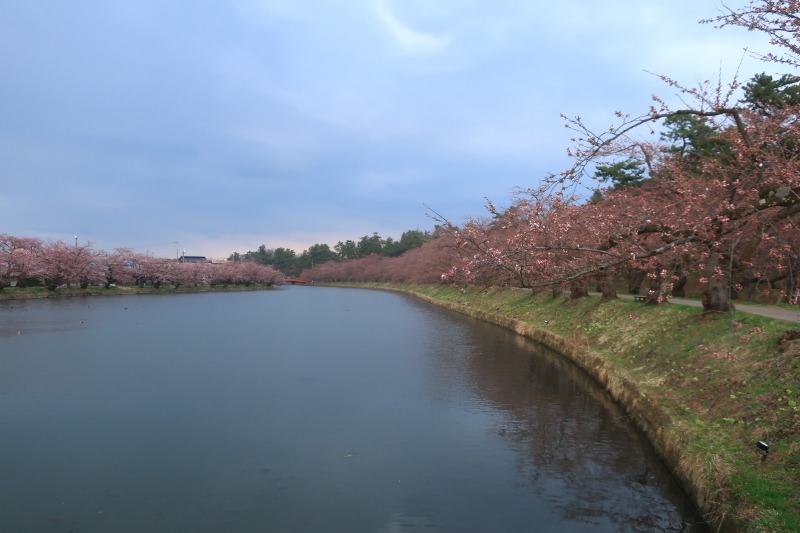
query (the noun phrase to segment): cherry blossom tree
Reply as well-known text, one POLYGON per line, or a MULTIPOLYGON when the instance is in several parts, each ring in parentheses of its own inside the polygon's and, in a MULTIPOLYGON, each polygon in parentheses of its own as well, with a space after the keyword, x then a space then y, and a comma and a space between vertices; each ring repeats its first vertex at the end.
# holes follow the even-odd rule
MULTIPOLYGON (((646 226, 655 223, 663 240, 671 246, 663 251, 674 252, 680 248, 693 262, 705 287, 703 294, 704 308, 709 311, 725 311, 731 308, 730 294, 734 276, 740 274, 742 266, 751 263, 760 248, 778 239, 783 222, 794 222, 800 210, 800 170, 796 145, 800 138, 796 106, 778 110, 767 116, 745 109, 729 106, 727 101, 701 90, 680 89, 684 94, 695 98, 697 109, 671 111, 664 105, 651 111, 650 115, 633 119, 624 118, 622 129, 596 135, 578 119, 571 119, 570 125, 583 135, 576 139, 576 165, 557 180, 575 181, 587 177, 586 170, 589 163, 610 153, 623 153, 633 145, 627 131, 676 114, 691 113, 714 120, 720 136, 729 146, 730 157, 723 161, 711 157, 700 162, 700 174, 695 173, 696 161, 689 168, 684 158, 651 149, 651 154, 661 158, 662 173, 652 178, 656 186, 642 189, 649 194, 648 205, 639 207, 650 222, 635 229, 638 235, 646 233, 646 226), (682 202, 665 204, 664 191, 682 202), (666 211, 657 209, 659 205, 670 207, 666 211)), ((785 258, 785 249, 772 246, 770 255, 785 258)), ((646 248, 632 257, 639 261, 653 251, 646 248)))
POLYGON ((0 233, 0 289, 7 287, 15 283, 21 287, 25 286, 27 280, 38 277, 43 244, 40 239, 16 237, 0 233))
POLYGON ((137 266, 133 272, 140 286, 150 283, 155 288, 161 288, 162 285, 172 283, 173 279, 173 271, 178 263, 171 259, 151 257, 144 255, 140 255, 135 259, 137 266))
POLYGON ((441 277, 453 264, 457 258, 457 251, 451 235, 441 231, 438 231, 421 246, 407 250, 402 254, 385 262, 386 281, 433 284, 441 282, 441 277))
POLYGON ((587 295, 590 281, 599 281, 605 297, 613 297, 615 293, 614 284, 610 281, 619 271, 619 267, 629 260, 624 237, 628 232, 624 217, 613 217, 593 204, 578 205, 574 199, 560 194, 542 194, 529 190, 507 209, 499 210, 490 201, 487 206, 494 219, 490 221, 470 222, 462 228, 450 227, 461 250, 460 260, 447 275, 447 279, 540 289, 550 287, 558 293, 567 285, 573 298, 587 295))
POLYGON ((723 14, 700 22, 714 24, 719 28, 727 26, 737 26, 766 34, 777 51, 760 53, 756 52, 756 56, 765 61, 796 68, 800 67, 800 42, 797 37, 800 33, 800 3, 796 0, 750 0, 747 5, 739 9, 733 9, 723 4, 723 14))
POLYGON ((285 275, 276 269, 268 265, 262 265, 252 261, 242 261, 236 265, 237 269, 237 282, 246 285, 256 284, 269 285, 281 284, 285 283, 285 275))
POLYGON ((135 259, 136 255, 132 250, 125 248, 118 248, 111 252, 106 252, 102 251, 97 253, 97 261, 103 273, 103 286, 110 289, 111 285, 128 283, 133 281, 132 268, 135 264, 135 259))
POLYGON ((103 280, 103 270, 94 252, 89 246, 67 245, 60 241, 56 241, 43 246, 39 263, 38 276, 40 280, 49 290, 53 290, 62 285, 77 285, 85 289, 91 284, 98 283, 103 280))
POLYGON ((60 286, 71 282, 75 282, 77 278, 73 265, 73 253, 68 246, 59 241, 45 245, 42 252, 39 274, 39 279, 46 288, 50 290, 54 290, 60 286))
POLYGON ((235 283, 235 281, 237 266, 241 261, 226 261, 225 263, 217 264, 210 264, 212 274, 209 282, 211 286, 220 285, 226 287, 235 283))
POLYGON ((447 272, 457 259, 458 253, 453 237, 449 232, 439 229, 431 235, 426 236, 426 242, 416 247, 412 247, 397 256, 386 257, 375 254, 366 257, 337 261, 330 261, 305 270, 300 274, 301 278, 319 282, 369 281, 425 283, 441 283, 443 273, 447 272))
POLYGON ((89 246, 68 245, 60 241, 43 244, 39 239, 23 238, 0 234, 0 290, 16 282, 22 286, 27 279, 36 278, 49 289, 54 290, 63 285, 74 285, 85 288, 93 284, 101 284, 107 288, 116 283, 134 283, 140 287, 150 284, 157 289, 168 283, 176 288, 183 286, 195 287, 216 284, 274 285, 285 283, 285 275, 271 266, 259 264, 253 261, 229 262, 222 264, 198 263, 179 263, 173 259, 154 257, 124 248, 117 249, 112 252, 95 251, 89 246))
MULTIPOLYGON (((683 107, 673 108, 657 97, 649 111, 641 115, 616 114, 616 125, 598 130, 577 117, 564 119, 576 134, 568 153, 575 161, 569 169, 549 177, 540 189, 524 191, 509 208, 501 210, 489 204, 492 221, 471 221, 461 229, 449 224, 464 252, 449 277, 476 281, 488 276, 492 282, 533 288, 549 286, 557 291, 569 284, 573 297, 584 295, 589 280, 598 280, 607 295, 612 295, 611 280, 622 271, 639 272, 649 281, 648 300, 653 303, 664 301, 676 282, 682 283, 687 273, 695 272, 703 286, 703 305, 706 311, 726 311, 732 308, 732 296, 746 279, 753 283, 782 279, 789 299, 796 293, 797 221, 800 210, 800 128, 798 98, 784 98, 745 107, 735 100, 740 83, 704 82, 690 89, 667 77, 661 78, 679 94, 683 107), (610 169, 624 168, 615 162, 625 162, 625 168, 647 169, 624 187, 625 180, 595 195, 591 203, 581 203, 574 191, 596 179, 602 181, 610 169), (663 123, 696 129, 704 142, 690 150, 671 149, 663 143, 675 134, 653 141, 647 136, 663 123)), ((785 54, 764 54, 761 58, 790 67, 798 67, 798 1, 753 1, 743 10, 729 10, 715 21, 721 26, 739 25, 767 33, 785 54)))
POLYGON ((286 276, 278 270, 268 265, 260 265, 259 274, 257 279, 258 283, 271 286, 272 285, 281 285, 286 283, 286 276))
POLYGON ((88 245, 84 246, 74 246, 70 247, 72 254, 72 267, 74 271, 75 281, 81 289, 86 289, 89 285, 102 284, 105 280, 105 266, 98 254, 88 245))

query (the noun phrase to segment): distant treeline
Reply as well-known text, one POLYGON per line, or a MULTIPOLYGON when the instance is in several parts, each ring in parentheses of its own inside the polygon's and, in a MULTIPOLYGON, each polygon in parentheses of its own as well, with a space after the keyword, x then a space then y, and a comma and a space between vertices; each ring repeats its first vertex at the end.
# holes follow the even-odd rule
POLYGON ((352 240, 340 241, 332 248, 327 244, 314 244, 298 255, 294 250, 283 247, 269 249, 263 244, 255 251, 251 251, 241 254, 237 252, 230 255, 228 259, 232 261, 254 261, 259 264, 271 266, 287 275, 294 276, 298 275, 305 270, 309 270, 329 262, 340 262, 364 258, 374 255, 385 257, 397 257, 408 251, 421 246, 432 239, 434 234, 428 231, 410 230, 403 233, 398 241, 390 237, 384 239, 376 232, 371 235, 364 235, 358 241, 352 240))

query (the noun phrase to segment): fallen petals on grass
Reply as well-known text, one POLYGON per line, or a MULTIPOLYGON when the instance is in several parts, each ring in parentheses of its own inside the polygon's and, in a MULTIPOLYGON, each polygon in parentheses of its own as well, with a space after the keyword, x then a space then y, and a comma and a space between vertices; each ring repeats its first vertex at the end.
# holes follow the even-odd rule
POLYGON ((727 353, 722 354, 718 352, 713 352, 712 356, 716 359, 722 359, 730 361, 734 361, 737 359, 736 358, 735 354, 734 354, 729 351, 725 352, 727 353))

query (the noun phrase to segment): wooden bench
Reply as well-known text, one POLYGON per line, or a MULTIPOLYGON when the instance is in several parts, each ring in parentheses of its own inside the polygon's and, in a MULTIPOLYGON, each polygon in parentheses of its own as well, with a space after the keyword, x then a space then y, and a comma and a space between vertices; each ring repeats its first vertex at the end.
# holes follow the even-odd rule
POLYGON ((646 302, 647 298, 647 296, 645 296, 635 295, 634 298, 635 301, 640 302, 646 302))

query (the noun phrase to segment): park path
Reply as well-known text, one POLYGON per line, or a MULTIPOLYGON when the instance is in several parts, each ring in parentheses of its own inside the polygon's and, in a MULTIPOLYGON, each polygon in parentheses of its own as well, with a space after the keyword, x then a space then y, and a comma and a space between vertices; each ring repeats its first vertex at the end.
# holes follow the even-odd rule
MULTIPOLYGON (((757 305, 735 303, 735 309, 734 314, 739 312, 759 315, 784 321, 791 322, 800 323, 800 310, 790 309, 780 307, 757 305)), ((702 303, 698 300, 679 298, 671 298, 670 302, 677 304, 698 307, 702 307, 702 303)), ((620 294, 617 296, 624 299, 632 299, 634 295, 620 294)))

